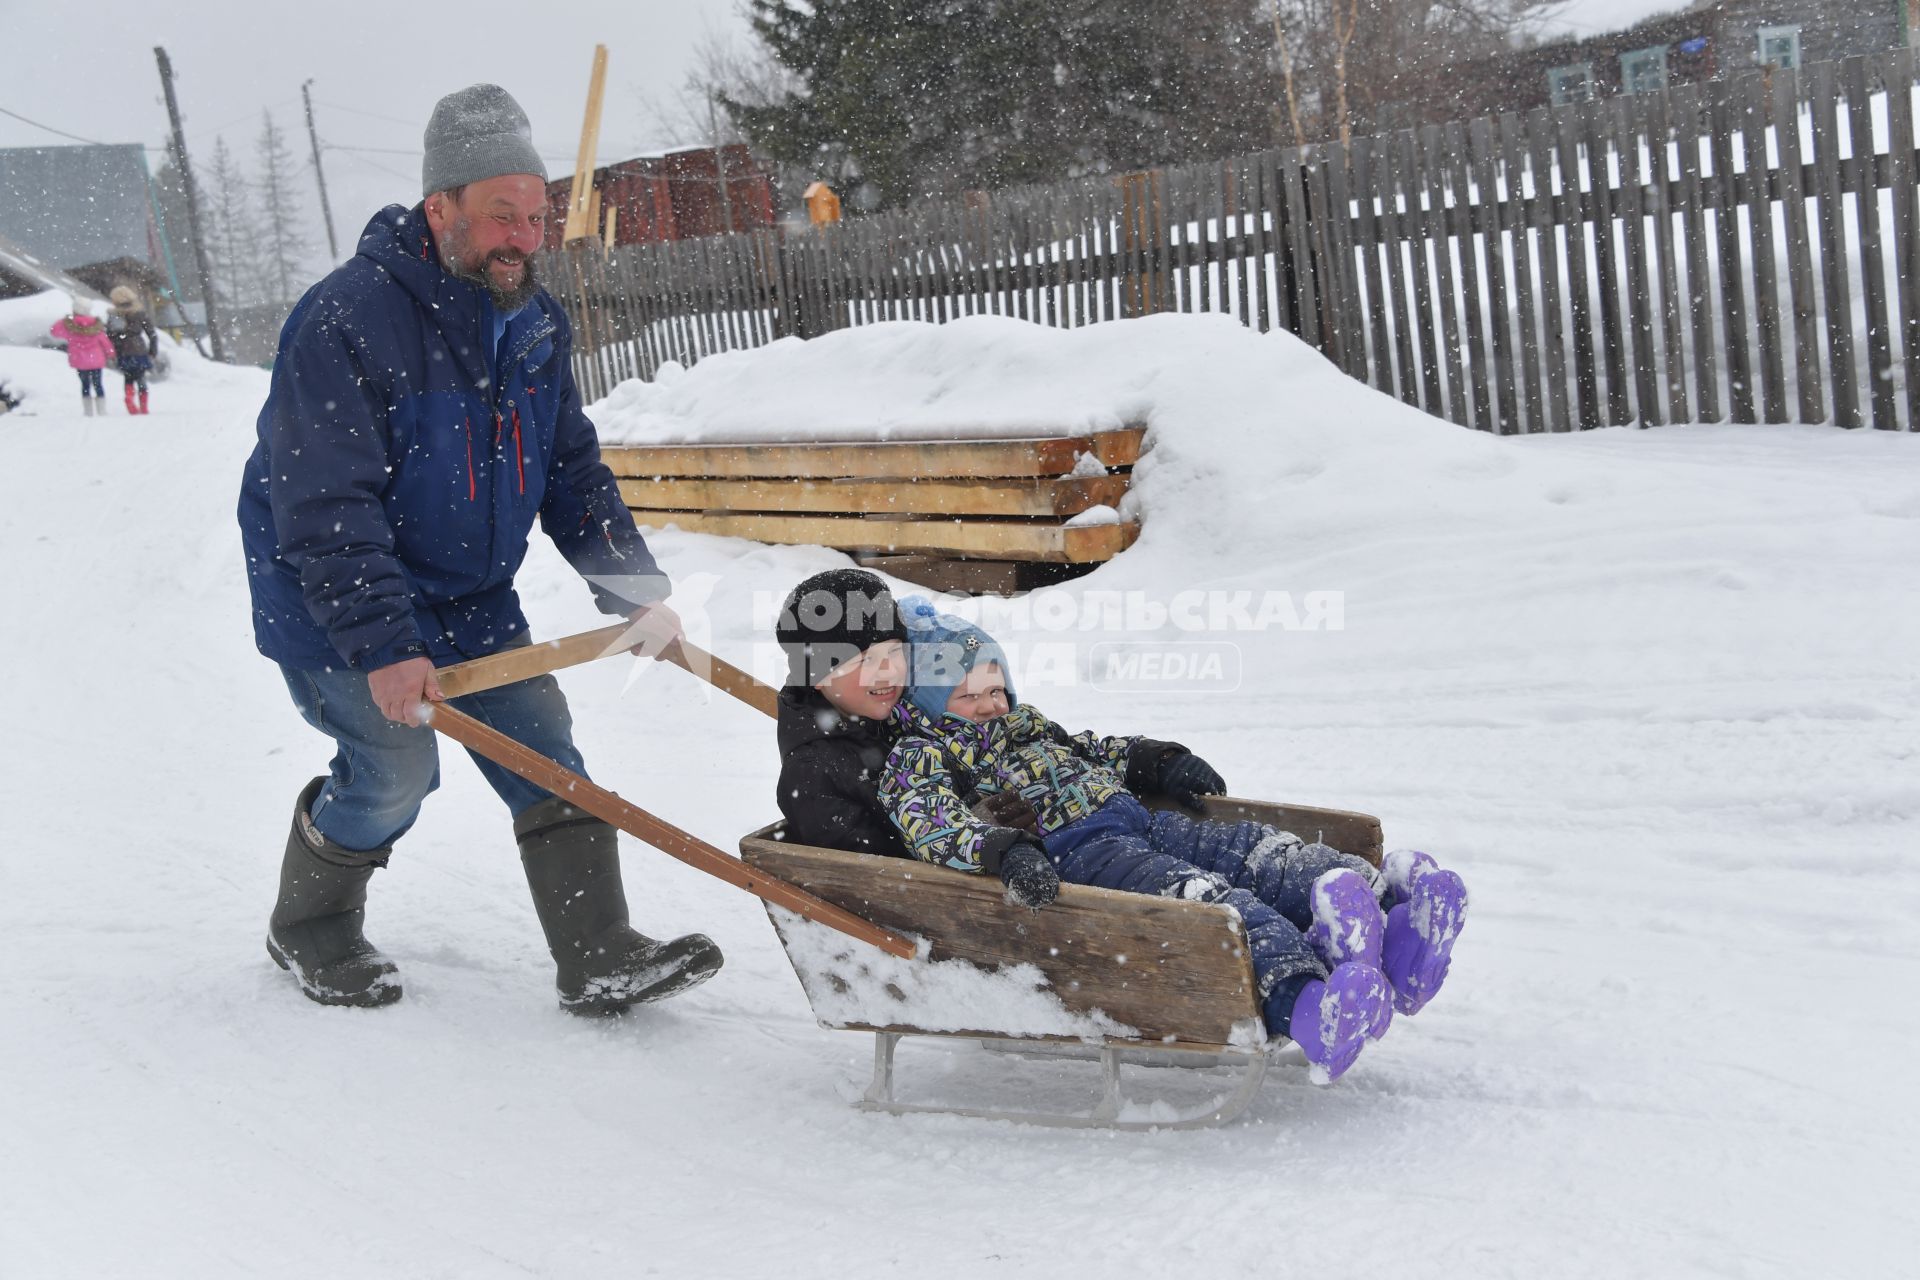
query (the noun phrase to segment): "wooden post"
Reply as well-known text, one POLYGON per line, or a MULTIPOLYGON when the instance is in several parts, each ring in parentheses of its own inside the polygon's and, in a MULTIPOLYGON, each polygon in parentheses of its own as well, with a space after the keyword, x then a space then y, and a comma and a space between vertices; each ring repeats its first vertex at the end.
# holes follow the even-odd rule
POLYGON ((593 176, 602 108, 607 58, 607 46, 598 43, 595 48, 584 120, 563 235, 563 243, 595 234, 595 225, 589 218, 593 176))
POLYGON ((192 240, 208 335, 214 361, 224 363, 227 358, 218 314, 219 308, 200 220, 197 185, 189 159, 174 87, 171 62, 163 46, 154 48, 171 127, 170 148, 187 203, 190 236, 192 240))

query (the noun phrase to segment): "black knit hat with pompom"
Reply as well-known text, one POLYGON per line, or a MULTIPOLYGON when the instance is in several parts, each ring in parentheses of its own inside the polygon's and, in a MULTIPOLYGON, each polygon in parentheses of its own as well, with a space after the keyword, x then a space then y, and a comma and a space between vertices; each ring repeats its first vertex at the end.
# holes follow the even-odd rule
POLYGON ((788 687, 811 686, 825 679, 833 670, 874 645, 892 640, 904 641, 908 638, 889 588, 875 573, 856 569, 835 569, 816 574, 799 583, 784 601, 775 625, 776 638, 789 658, 788 687))

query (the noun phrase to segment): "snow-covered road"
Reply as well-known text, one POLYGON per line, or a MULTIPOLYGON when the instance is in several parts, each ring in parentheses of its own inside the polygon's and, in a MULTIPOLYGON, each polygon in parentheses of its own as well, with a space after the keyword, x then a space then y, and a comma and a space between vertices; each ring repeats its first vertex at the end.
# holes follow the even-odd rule
MULTIPOLYGON (((562 1015, 504 814, 471 766, 448 757, 442 789, 374 886, 367 931, 403 968, 408 998, 377 1013, 314 1007, 266 957, 260 943, 293 796, 328 755, 251 643, 233 500, 266 377, 183 359, 146 418, 81 419, 59 356, 0 346, 0 375, 30 391, 32 415, 0 418, 0 660, 0 972, 0 1276, 558 1276, 1139 1275, 1213 1271, 1352 1276, 1894 1276, 1915 1265, 1914 989, 1920 984, 1920 693, 1920 439, 1813 427, 1695 427, 1494 441, 1425 418, 1333 374, 1296 343, 1177 316, 1061 335, 996 321, 856 331, 815 342, 826 389, 836 360, 954 383, 1058 379, 1062 361, 995 359, 1037 343, 1125 389, 1088 413, 1149 414, 1157 456, 1136 478, 1148 536, 1073 591, 1340 590, 1344 630, 1234 633, 1246 670, 1237 692, 1120 699, 1083 685, 1022 691, 1067 725, 1179 738, 1215 762, 1238 793, 1363 809, 1466 873, 1475 903, 1447 991, 1328 1090, 1279 1069, 1242 1124, 1211 1132, 1122 1135, 854 1112, 868 1040, 818 1029, 756 901, 628 842, 628 892, 649 931, 707 930, 728 953, 723 974, 687 997, 602 1025, 562 1015)), ((622 660, 563 676, 597 778, 723 848, 771 816, 776 757, 769 723, 664 667, 633 674, 622 660)), ((839 556, 664 532, 652 539, 669 573, 704 592, 712 647, 748 666, 767 620, 749 607, 839 556)), ((930 1095, 990 1074, 1062 1101, 1092 1082, 1086 1066, 1006 1063, 965 1047, 908 1044, 902 1084, 930 1095)), ((539 632, 598 625, 585 591, 543 543, 522 578, 539 632)), ((789 348, 702 363, 672 392, 688 403, 755 403, 755 362, 795 360, 789 348)))

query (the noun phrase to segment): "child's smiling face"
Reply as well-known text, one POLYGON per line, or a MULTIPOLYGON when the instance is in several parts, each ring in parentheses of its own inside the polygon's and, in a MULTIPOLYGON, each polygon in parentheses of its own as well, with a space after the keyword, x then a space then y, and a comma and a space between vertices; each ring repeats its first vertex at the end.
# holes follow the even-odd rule
POLYGON ((947 712, 975 723, 984 723, 1007 713, 1009 705, 1004 675, 997 663, 984 663, 975 667, 951 693, 946 705, 947 712))
POLYGON ((845 713, 871 719, 883 719, 891 713, 904 691, 907 672, 907 647, 900 640, 890 640, 874 645, 840 666, 815 686, 832 706, 845 713))

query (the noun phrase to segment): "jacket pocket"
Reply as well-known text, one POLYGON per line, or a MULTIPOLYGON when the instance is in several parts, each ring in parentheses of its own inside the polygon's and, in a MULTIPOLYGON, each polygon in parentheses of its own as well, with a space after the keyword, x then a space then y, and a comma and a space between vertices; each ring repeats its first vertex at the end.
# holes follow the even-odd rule
POLYGON ((395 549, 422 589, 435 598, 447 598, 473 591, 485 581, 490 562, 493 521, 491 411, 458 392, 434 391, 406 397, 391 411, 390 463, 394 471, 382 501, 394 536, 395 549))

